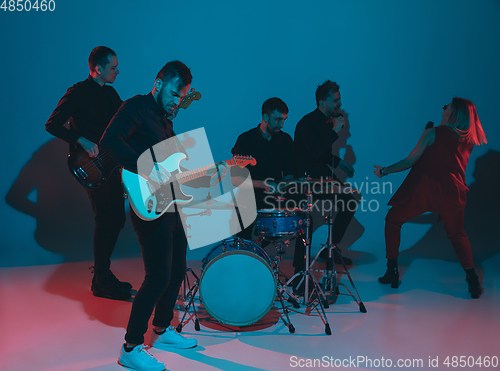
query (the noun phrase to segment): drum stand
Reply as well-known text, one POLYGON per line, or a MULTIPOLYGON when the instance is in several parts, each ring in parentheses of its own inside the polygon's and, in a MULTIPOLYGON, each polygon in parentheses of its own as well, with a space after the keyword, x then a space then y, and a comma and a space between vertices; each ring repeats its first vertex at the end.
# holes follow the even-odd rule
MULTIPOLYGON (((195 327, 194 325, 196 331, 200 331, 200 326, 197 314, 196 307, 194 304, 195 296, 199 289, 200 279, 194 272, 191 268, 188 268, 185 275, 184 284, 184 295, 183 297, 184 301, 190 298, 188 304, 184 306, 184 313, 182 318, 179 324, 175 330, 180 333, 182 330, 185 318, 191 306, 193 309, 195 320, 195 327), (193 285, 189 290, 186 296, 185 292, 186 282, 189 287, 189 281, 188 272, 190 271, 196 280, 193 285)), ((226 252, 226 240, 223 240, 223 252, 226 252)), ((205 259, 202 261, 205 263, 205 259)))
MULTIPOLYGON (((290 333, 294 333, 295 329, 289 318, 289 310, 285 307, 283 297, 283 292, 286 292, 289 296, 289 301, 293 304, 294 308, 299 308, 298 300, 300 300, 289 292, 287 290, 283 283, 279 278, 279 264, 281 260, 281 256, 284 254, 289 241, 272 241, 278 251, 273 263, 273 271, 277 285, 277 295, 286 318, 286 320, 282 318, 283 321, 288 328, 290 333), (284 244, 286 247, 282 248, 284 244)), ((189 300, 188 304, 184 306, 184 313, 182 318, 176 329, 177 332, 182 332, 184 321, 191 307, 193 308, 195 323, 194 327, 196 331, 200 331, 200 327, 195 304, 194 306, 195 297, 199 289, 200 279, 191 268, 187 268, 183 286, 183 293, 182 297, 184 301, 189 300), (190 271, 195 279, 194 285, 190 287, 186 295, 186 287, 189 287, 189 278, 188 274, 190 271)))
POLYGON ((305 235, 304 242, 306 259, 305 268, 306 269, 292 276, 286 284, 293 282, 296 277, 302 277, 302 278, 297 286, 298 288, 304 282, 305 287, 304 292, 304 299, 303 304, 310 307, 317 299, 321 310, 320 315, 324 321, 325 325, 325 332, 327 335, 331 335, 331 330, 324 308, 328 308, 328 302, 325 295, 310 268, 310 259, 311 237, 310 224, 312 201, 312 192, 307 192, 307 206, 304 210, 306 216, 304 224, 305 224, 305 235), (313 287, 311 292, 309 294, 309 280, 311 280, 313 287))
POLYGON ((280 272, 279 267, 282 257, 286 250, 289 244, 290 239, 284 241, 282 237, 278 240, 272 240, 265 237, 259 237, 256 241, 257 244, 263 240, 268 240, 266 241, 272 242, 276 249, 277 253, 274 259, 272 266, 277 286, 277 296, 282 308, 284 314, 286 318, 286 320, 282 318, 283 322, 289 329, 289 333, 295 333, 295 328, 291 322, 288 314, 289 312, 288 308, 285 307, 283 296, 285 292, 288 296, 288 301, 292 304, 294 308, 300 308, 299 302, 299 298, 289 292, 286 286, 283 282, 279 277, 280 272))
POLYGON ((291 322, 288 314, 289 310, 285 307, 283 297, 283 292, 286 292, 289 296, 288 300, 292 303, 295 308, 299 307, 298 302, 298 298, 294 297, 293 294, 289 293, 279 278, 279 265, 282 256, 285 252, 286 248, 287 247, 283 248, 283 245, 288 246, 288 241, 284 242, 286 243, 281 242, 275 243, 277 251, 273 264, 273 269, 277 286, 277 295, 281 305, 284 315, 285 313, 286 321, 282 316, 283 321, 288 328, 290 333, 295 333, 295 328, 291 322))
MULTIPOLYGON (((194 272, 191 268, 188 268, 185 276, 183 285, 184 289, 184 294, 182 297, 185 302, 189 298, 188 304, 184 306, 184 313, 182 318, 180 322, 176 328, 176 331, 180 333, 182 330, 185 318, 191 306, 193 309, 195 320, 195 324, 194 326, 196 331, 200 331, 200 327, 195 304, 194 306, 195 296, 199 289, 200 279, 194 272), (193 286, 192 285, 186 295, 186 285, 189 286, 189 279, 188 272, 191 272, 195 279, 193 286)), ((223 251, 226 252, 226 243, 224 239, 223 251)), ((205 263, 205 259, 202 261, 205 263)))
POLYGON ((200 326, 195 305, 194 304, 195 296, 198 291, 199 287, 199 283, 200 279, 194 272, 191 268, 188 268, 186 272, 184 283, 184 293, 183 298, 185 302, 189 298, 188 304, 184 306, 184 313, 182 318, 179 324, 175 330, 180 333, 182 330, 183 324, 190 307, 194 308, 193 309, 195 320, 195 324, 194 326, 196 331, 200 331, 200 326), (193 285, 186 294, 186 281, 189 287, 189 281, 188 272, 191 272, 195 279, 196 280, 193 285))
POLYGON ((326 223, 328 227, 328 235, 327 242, 323 245, 316 255, 309 268, 312 270, 311 268, 316 261, 323 250, 328 249, 328 259, 326 269, 323 271, 316 271, 326 273, 322 281, 324 290, 329 293, 329 299, 326 299, 324 304, 327 309, 330 300, 333 304, 339 294, 339 286, 341 285, 345 287, 351 297, 355 300, 359 307, 360 312, 365 313, 367 312, 342 257, 340 251, 332 241, 333 225, 334 218, 333 215, 333 207, 329 215, 325 217, 326 223), (356 295, 355 297, 347 286, 337 281, 337 273, 333 259, 333 252, 335 252, 339 258, 343 266, 344 270, 356 295))

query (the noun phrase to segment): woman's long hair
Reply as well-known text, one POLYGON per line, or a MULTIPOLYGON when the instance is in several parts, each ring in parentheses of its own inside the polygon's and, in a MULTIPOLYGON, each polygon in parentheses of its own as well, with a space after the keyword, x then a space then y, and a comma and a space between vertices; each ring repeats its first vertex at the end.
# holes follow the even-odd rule
POLYGON ((450 115, 447 122, 449 124, 454 128, 464 141, 474 143, 475 145, 479 145, 487 143, 487 140, 483 129, 477 114, 475 105, 469 100, 463 98, 455 97, 452 101, 450 109, 450 115))

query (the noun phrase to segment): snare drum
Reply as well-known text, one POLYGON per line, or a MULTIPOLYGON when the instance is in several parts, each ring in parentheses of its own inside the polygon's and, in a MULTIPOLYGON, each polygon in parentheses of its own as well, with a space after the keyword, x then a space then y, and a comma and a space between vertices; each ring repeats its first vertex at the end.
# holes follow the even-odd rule
POLYGON ((258 235, 271 236, 277 236, 294 235, 298 233, 304 223, 304 216, 301 210, 297 208, 292 210, 286 209, 264 209, 258 210, 257 215, 256 230, 258 235))
POLYGON ((262 318, 270 309, 274 302, 277 286, 270 259, 266 252, 256 244, 250 241, 235 238, 223 241, 212 249, 203 259, 202 272, 199 287, 200 298, 206 310, 216 319, 222 323, 235 326, 244 326, 252 324, 262 318))

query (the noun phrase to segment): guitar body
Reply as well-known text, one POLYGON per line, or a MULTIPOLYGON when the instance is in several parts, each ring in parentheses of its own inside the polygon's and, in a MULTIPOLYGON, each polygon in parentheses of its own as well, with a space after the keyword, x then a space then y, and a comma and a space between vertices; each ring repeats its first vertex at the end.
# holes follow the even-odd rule
MULTIPOLYGON (((209 168, 213 168, 214 164, 203 168, 181 172, 179 163, 187 157, 184 153, 175 153, 162 162, 158 163, 168 171, 171 175, 170 180, 162 185, 153 182, 138 174, 125 169, 121 169, 122 183, 125 191, 128 197, 129 203, 137 216, 146 221, 154 220, 160 217, 167 211, 171 212, 175 211, 176 204, 180 206, 188 203, 192 201, 194 197, 186 195, 181 189, 180 185, 186 182, 206 175, 209 168)), ((224 162, 228 167, 239 166, 256 165, 256 160, 250 156, 243 156, 235 155, 233 158, 224 162)))
POLYGON ((119 164, 115 163, 109 154, 103 151, 100 151, 98 157, 91 158, 87 152, 82 148, 79 145, 76 151, 68 155, 68 168, 76 180, 85 187, 89 189, 95 189, 101 187, 109 178, 115 169, 119 168, 119 164))
MULTIPOLYGON (((129 200, 130 205, 138 216, 145 221, 149 221, 154 220, 162 216, 167 211, 171 212, 175 210, 174 202, 180 205, 189 203, 194 197, 188 196, 182 191, 178 182, 168 182, 162 185, 152 182, 142 176, 128 170, 122 168, 122 183, 129 200)), ((183 153, 175 153, 159 164, 172 174, 172 179, 181 172, 179 164, 187 156, 183 153)))

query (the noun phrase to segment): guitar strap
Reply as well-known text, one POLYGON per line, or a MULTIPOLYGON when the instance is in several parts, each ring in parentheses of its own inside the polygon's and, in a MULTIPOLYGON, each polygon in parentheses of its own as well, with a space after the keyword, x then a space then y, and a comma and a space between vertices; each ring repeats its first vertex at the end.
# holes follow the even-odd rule
POLYGON ((185 154, 186 156, 186 161, 189 160, 189 157, 184 147, 180 141, 178 137, 172 129, 173 138, 175 143, 177 147, 177 151, 175 152, 181 152, 185 154))
POLYGON ((152 157, 153 163, 155 165, 153 165, 155 169, 156 169, 158 174, 159 174, 159 168, 157 162, 157 160, 155 154, 153 150, 153 147, 150 147, 149 149, 152 157))
POLYGON ((149 148, 152 158, 153 162, 156 163, 157 163, 156 157, 154 151, 153 152, 153 147, 151 147, 149 148))
MULTIPOLYGON (((150 151, 154 165, 154 166, 159 174, 159 170, 156 157, 152 147, 149 147, 150 151)), ((169 182, 168 185, 170 187, 170 191, 173 198, 175 199, 175 195, 174 184, 171 182, 169 182)), ((179 212, 178 207, 176 202, 173 203, 174 207, 175 213, 178 213, 179 212)))

